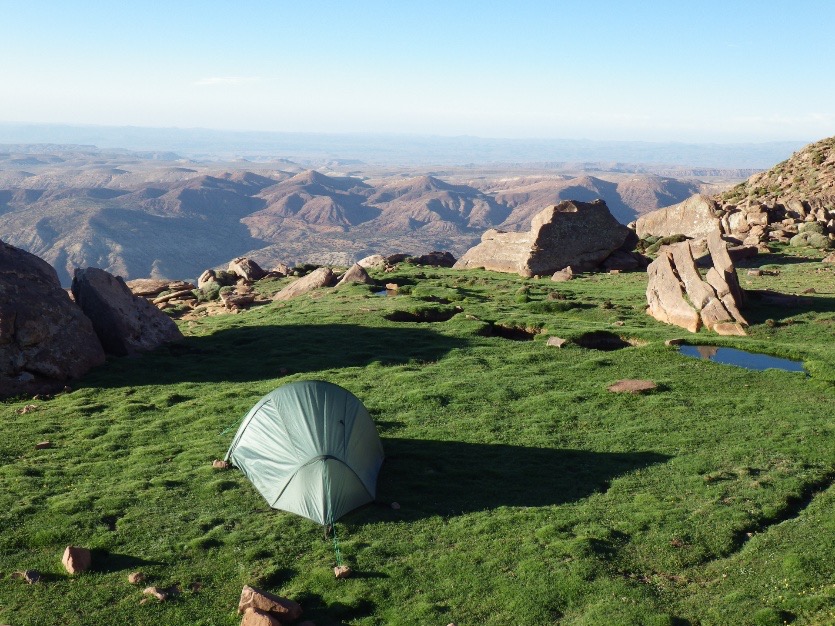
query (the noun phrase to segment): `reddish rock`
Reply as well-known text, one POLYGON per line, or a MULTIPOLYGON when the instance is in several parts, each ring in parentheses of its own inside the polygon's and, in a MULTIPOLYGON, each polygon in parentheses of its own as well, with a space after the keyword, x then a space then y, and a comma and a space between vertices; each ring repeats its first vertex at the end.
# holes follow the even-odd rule
POLYGON ((92 563, 92 557, 89 549, 72 546, 67 546, 62 557, 62 563, 69 574, 74 574, 83 572, 89 569, 92 563))
POLYGON ((238 257, 229 262, 228 271, 234 272, 238 276, 246 280, 251 282, 259 280, 265 276, 266 272, 254 261, 246 257, 238 257))
POLYGON ((248 608, 244 613, 240 626, 282 626, 286 623, 280 620, 275 616, 267 612, 252 608, 248 608))
POLYGON ((0 397, 24 394, 28 395, 59 390, 67 379, 80 377, 92 367, 105 363, 105 354, 90 321, 62 288, 55 270, 47 263, 36 256, 0 241, 0 339, 0 397))
POLYGON ((336 287, 340 287, 344 285, 353 283, 366 284, 373 284, 374 282, 363 267, 359 264, 354 264, 342 275, 336 285, 336 287))
POLYGON ((157 279, 145 278, 126 281, 126 284, 134 295, 145 297, 155 297, 164 291, 172 291, 193 290, 197 288, 194 284, 184 281, 173 281, 165 279, 157 279))
POLYGON ((362 267, 366 269, 383 269, 386 265, 386 259, 382 255, 377 254, 366 257, 357 262, 362 267))
POLYGON ((479 244, 468 250, 453 266, 460 269, 483 268, 494 271, 516 273, 526 277, 550 274, 569 265, 582 271, 594 268, 626 242, 632 231, 615 220, 603 200, 597 200, 591 203, 576 201, 564 201, 546 208, 532 219, 530 231, 526 233, 504 232, 492 229, 485 232, 479 244))
POLYGON ((169 596, 166 590, 153 586, 152 587, 148 587, 143 590, 143 594, 149 596, 156 598, 160 602, 167 600, 169 596))
POLYGON ((694 333, 698 331, 701 325, 701 319, 699 314, 685 298, 685 292, 673 268, 670 252, 662 248, 656 260, 651 263, 647 271, 649 276, 647 290, 648 312, 656 319, 663 322, 680 326, 694 333))
POLYGON ((333 286, 336 280, 335 276, 330 268, 323 267, 315 270, 309 274, 297 280, 290 284, 273 296, 273 301, 285 301, 316 289, 333 286))
POLYGON ((98 268, 76 269, 72 284, 72 291, 78 304, 91 321, 101 344, 108 353, 121 356, 152 350, 166 342, 183 338, 174 321, 143 298, 133 295, 121 277, 116 277, 98 268))
POLYGON ((642 239, 650 236, 665 237, 682 234, 692 238, 698 238, 705 237, 720 226, 720 209, 718 204, 712 199, 706 196, 697 194, 680 203, 644 214, 636 220, 636 233, 642 239))
POLYGON ((139 584, 145 581, 145 575, 141 572, 132 572, 127 576, 129 584, 139 584))
POLYGON ((557 271, 551 276, 551 280, 555 282, 564 282, 569 281, 573 279, 573 271, 570 265, 567 267, 557 271))
POLYGON ((256 609, 263 612, 270 613, 282 621, 292 622, 298 619, 302 614, 302 608, 298 603, 249 586, 244 586, 241 593, 238 609, 239 614, 244 612, 248 609, 256 609))

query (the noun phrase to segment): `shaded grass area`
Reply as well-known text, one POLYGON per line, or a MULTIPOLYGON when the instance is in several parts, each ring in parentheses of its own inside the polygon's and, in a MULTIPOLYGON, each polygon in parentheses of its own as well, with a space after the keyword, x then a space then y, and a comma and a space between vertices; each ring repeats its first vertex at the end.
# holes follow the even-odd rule
POLYGON ((644 315, 644 274, 590 275, 562 284, 478 271, 438 270, 405 266, 379 279, 411 287, 408 294, 379 298, 371 288, 356 286, 185 325, 186 340, 137 359, 116 359, 84 378, 72 392, 38 404, 38 411, 19 416, 24 400, 0 404, 0 622, 16 624, 238 624, 235 608, 242 584, 253 584, 300 601, 316 624, 728 624, 831 623, 835 597, 834 446, 835 320, 831 278, 816 258, 774 256, 780 274, 741 279, 747 288, 799 293, 810 286, 818 291, 797 307, 753 303, 750 338, 721 338, 701 332, 687 339, 806 360, 810 378, 777 371, 756 372, 683 357, 662 341, 687 334, 644 315), (262 395, 284 382, 313 378, 341 384, 363 400, 377 424, 387 455, 378 484, 378 501, 349 514, 335 525, 342 554, 357 576, 343 582, 333 579, 334 547, 311 521, 269 509, 239 471, 213 471, 210 460, 223 456, 239 420, 262 395), (60 566, 61 551, 69 543, 94 548, 94 571, 70 579, 60 566), (140 604, 142 590, 127 584, 127 572, 144 570, 149 584, 181 590, 172 600, 140 604), (645 395, 610 394, 605 387, 622 378, 652 378, 659 388, 645 395), (44 571, 45 580, 31 587, 9 575, 17 569, 44 571), (582 341, 591 334, 621 340, 616 351, 582 341), (544 344, 551 334, 578 341, 557 350, 544 344), (525 342, 503 336, 497 327, 525 332, 525 342), (36 451, 33 444, 47 438, 54 447, 36 451))

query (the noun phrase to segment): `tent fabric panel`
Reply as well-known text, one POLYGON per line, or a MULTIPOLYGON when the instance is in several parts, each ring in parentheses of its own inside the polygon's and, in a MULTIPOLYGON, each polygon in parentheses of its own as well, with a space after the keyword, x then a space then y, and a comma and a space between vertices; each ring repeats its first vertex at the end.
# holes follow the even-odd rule
POLYGON ((365 408, 357 401, 358 407, 352 425, 351 435, 347 442, 347 447, 345 457, 346 463, 359 478, 372 498, 376 496, 376 484, 379 471, 384 459, 384 451, 373 421, 365 408))
POLYGON ((242 470, 256 488, 268 502, 272 502, 304 461, 284 426, 284 422, 274 403, 269 400, 260 405, 251 420, 242 425, 243 431, 229 457, 234 465, 242 470))
POLYGON ((322 459, 300 469, 291 480, 278 499, 272 504, 273 508, 288 511, 310 519, 322 525, 330 524, 334 520, 338 519, 346 513, 373 500, 362 483, 345 464, 335 459, 322 459))

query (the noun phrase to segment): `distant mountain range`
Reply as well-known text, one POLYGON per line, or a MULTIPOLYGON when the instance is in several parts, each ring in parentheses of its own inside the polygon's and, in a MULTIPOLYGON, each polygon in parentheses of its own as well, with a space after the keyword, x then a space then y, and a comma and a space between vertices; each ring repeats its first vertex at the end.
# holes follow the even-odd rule
MULTIPOLYGON (((642 213, 678 202, 697 192, 717 190, 704 183, 646 174, 575 175, 571 174, 502 172, 475 175, 465 168, 444 177, 413 170, 383 171, 369 169, 364 176, 317 172, 284 159, 257 169, 246 163, 199 163, 181 159, 170 161, 155 153, 134 153, 73 146, 66 149, 0 145, 0 239, 32 252, 52 263, 64 284, 69 284, 74 267, 97 266, 127 278, 147 277, 194 278, 203 270, 245 253, 269 268, 274 263, 312 262, 346 265, 370 253, 422 253, 439 248, 460 256, 491 226, 509 230, 527 229, 533 216, 547 206, 565 199, 586 200, 604 198, 615 217, 626 224, 642 213)), ((356 163, 327 165, 355 171, 356 163)))
POLYGON ((202 129, 88 126, 49 124, 28 124, 0 122, 0 144, 30 144, 37 143, 91 145, 109 149, 123 148, 171 159, 172 152, 188 158, 230 160, 239 158, 258 161, 279 156, 301 163, 320 162, 361 165, 436 166, 494 164, 508 165, 531 164, 561 168, 567 164, 604 163, 606 171, 617 171, 620 164, 633 169, 637 164, 665 164, 671 168, 720 168, 765 169, 805 145, 807 141, 786 141, 762 143, 698 143, 582 140, 564 139, 513 139, 358 133, 331 134, 274 132, 226 131, 202 129))

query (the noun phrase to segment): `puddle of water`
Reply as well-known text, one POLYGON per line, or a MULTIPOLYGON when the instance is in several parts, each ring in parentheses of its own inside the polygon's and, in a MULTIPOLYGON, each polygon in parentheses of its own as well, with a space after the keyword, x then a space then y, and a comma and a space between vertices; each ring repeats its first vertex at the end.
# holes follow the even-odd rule
POLYGON ((802 362, 779 358, 768 355, 749 352, 737 349, 713 346, 696 346, 684 345, 679 348, 680 353, 690 357, 705 359, 720 363, 736 366, 758 371, 763 371, 769 369, 780 369, 785 371, 806 373, 802 362))

